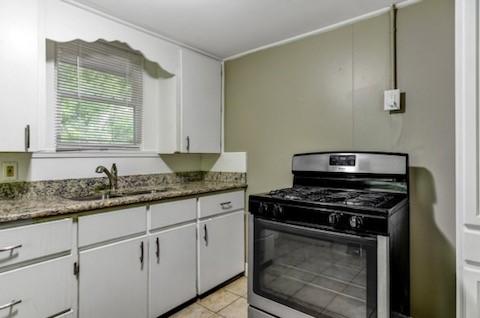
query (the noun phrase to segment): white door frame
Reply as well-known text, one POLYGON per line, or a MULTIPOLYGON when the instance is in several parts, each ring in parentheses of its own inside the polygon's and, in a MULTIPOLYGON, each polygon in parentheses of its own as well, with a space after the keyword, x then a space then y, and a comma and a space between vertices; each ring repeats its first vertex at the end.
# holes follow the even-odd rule
POLYGON ((455 44, 456 56, 455 60, 456 66, 456 176, 456 243, 457 265, 457 318, 463 318, 478 317, 480 282, 480 255, 478 251, 480 246, 479 179, 479 140, 479 120, 478 107, 479 83, 478 79, 479 73, 478 63, 479 59, 479 7, 478 0, 456 0, 456 37, 455 44))

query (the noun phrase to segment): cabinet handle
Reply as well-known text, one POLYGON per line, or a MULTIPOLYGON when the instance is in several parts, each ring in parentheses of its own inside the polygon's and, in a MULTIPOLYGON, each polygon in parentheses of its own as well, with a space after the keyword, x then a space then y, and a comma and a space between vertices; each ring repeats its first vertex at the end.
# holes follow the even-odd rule
POLYGON ((0 248, 0 252, 5 252, 12 251, 14 250, 22 247, 22 244, 18 244, 18 245, 11 246, 2 248, 0 248))
POLYGON ((188 153, 190 150, 190 138, 188 135, 186 138, 187 143, 186 148, 188 153))
POLYGON ((159 239, 157 236, 156 241, 156 251, 157 263, 159 263, 160 259, 160 246, 159 239))
POLYGON ((10 308, 21 303, 23 301, 21 300, 12 300, 10 303, 3 305, 0 306, 0 310, 2 310, 10 308))
POLYGON ((226 201, 228 202, 224 202, 220 203, 220 204, 223 210, 224 209, 231 209, 232 207, 232 202, 230 201, 226 201))
POLYGON ((30 147, 30 125, 26 125, 25 128, 25 132, 24 130, 25 136, 25 148, 27 151, 30 147))
POLYGON ((140 252, 141 250, 140 261, 143 266, 144 260, 144 242, 142 241, 140 245, 140 252))
POLYGON ((205 245, 208 246, 208 231, 207 226, 208 225, 204 224, 204 237, 205 245))

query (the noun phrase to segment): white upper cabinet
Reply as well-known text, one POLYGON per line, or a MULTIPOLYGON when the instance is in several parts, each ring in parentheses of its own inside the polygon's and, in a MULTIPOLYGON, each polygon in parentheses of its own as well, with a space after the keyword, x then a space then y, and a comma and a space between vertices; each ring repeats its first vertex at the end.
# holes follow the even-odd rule
POLYGON ((39 96, 38 95, 39 59, 41 55, 41 43, 38 36, 39 10, 37 0, 1 0, 0 5, 0 92, 1 96, 0 111, 0 151, 22 152, 28 150, 28 134, 25 127, 30 126, 30 130, 34 129, 39 96))
POLYGON ((91 42, 101 39, 108 41, 119 41, 140 52, 150 61, 157 63, 167 73, 152 90, 150 95, 158 94, 158 102, 153 103, 151 112, 146 112, 144 134, 149 136, 149 141, 142 149, 164 153, 221 153, 221 65, 219 61, 180 46, 141 29, 106 17, 87 7, 80 7, 67 1, 55 0, 0 0, 0 91, 2 98, 0 105, 0 152, 16 152, 50 150, 55 150, 53 128, 55 101, 49 100, 48 96, 54 96, 52 70, 48 66, 46 54, 46 39, 62 42, 78 39, 91 42))
POLYGON ((221 62, 186 49, 183 49, 181 55, 181 88, 180 141, 180 152, 201 153, 221 153, 221 62))

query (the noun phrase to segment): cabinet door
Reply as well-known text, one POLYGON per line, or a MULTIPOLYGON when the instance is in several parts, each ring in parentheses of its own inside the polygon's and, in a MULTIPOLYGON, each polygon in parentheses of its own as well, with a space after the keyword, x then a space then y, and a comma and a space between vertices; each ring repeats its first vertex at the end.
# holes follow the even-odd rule
POLYGON ((465 268, 463 272, 463 291, 464 301, 462 304, 463 316, 468 318, 473 317, 479 317, 480 313, 480 308, 478 304, 480 303, 480 271, 476 268, 471 267, 469 268, 465 268))
POLYGON ((244 211, 239 211, 233 213, 206 220, 199 223, 198 236, 199 267, 198 288, 198 293, 202 294, 240 273, 244 272, 244 211))
POLYGON ((79 295, 79 317, 88 318, 100 318, 111 317, 120 318, 147 317, 147 249, 145 236, 80 252, 79 295))
POLYGON ((155 318, 184 303, 196 297, 196 224, 192 224, 176 228, 150 236, 150 309, 150 317, 155 318))
POLYGON ((36 112, 38 101, 38 86, 39 49, 40 43, 38 35, 39 13, 37 0, 1 0, 0 5, 0 90, 1 99, 0 116, 1 120, 0 131, 0 151, 15 151, 22 152, 26 150, 25 129, 26 125, 33 125, 32 119, 36 118, 36 112))
POLYGON ((181 152, 204 153, 221 153, 221 65, 219 61, 213 59, 197 53, 184 49, 182 52, 182 58, 181 113, 180 146, 181 152))

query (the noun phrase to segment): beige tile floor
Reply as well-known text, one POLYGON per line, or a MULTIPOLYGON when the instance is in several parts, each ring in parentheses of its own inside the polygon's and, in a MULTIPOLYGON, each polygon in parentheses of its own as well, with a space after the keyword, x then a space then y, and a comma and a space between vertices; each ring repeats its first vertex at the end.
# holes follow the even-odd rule
POLYGON ((242 277, 223 288, 215 292, 178 312, 170 317, 177 318, 247 318, 247 282, 246 277, 242 277))

